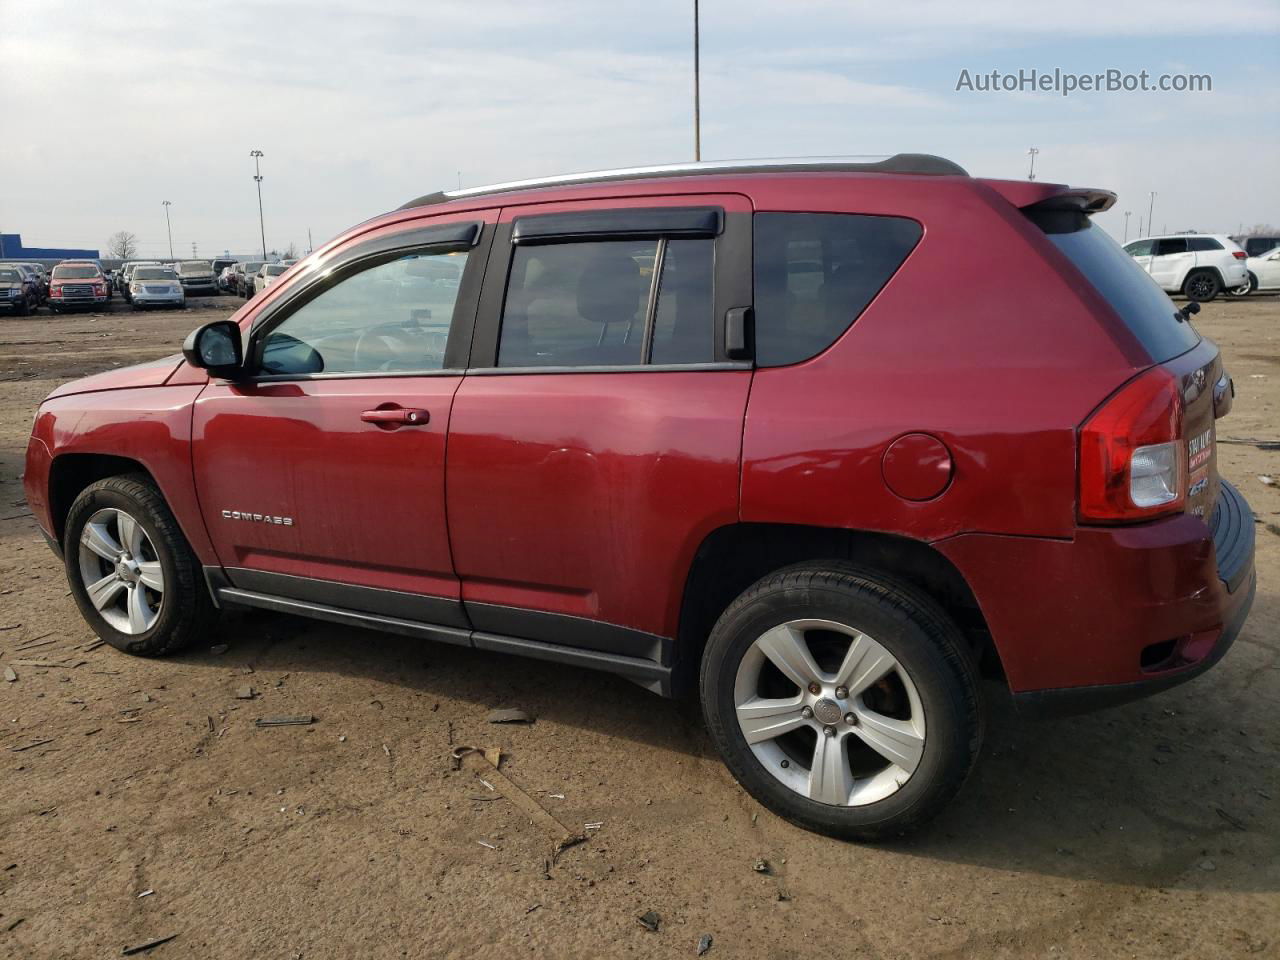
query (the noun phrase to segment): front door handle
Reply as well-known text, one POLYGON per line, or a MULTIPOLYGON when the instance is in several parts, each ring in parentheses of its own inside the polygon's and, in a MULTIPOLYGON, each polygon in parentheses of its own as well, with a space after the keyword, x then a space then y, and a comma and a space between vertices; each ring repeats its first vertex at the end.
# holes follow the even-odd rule
POLYGON ((424 409, 392 407, 380 407, 375 409, 362 412, 361 417, 362 422, 372 423, 385 428, 393 428, 403 426, 417 426, 429 424, 429 411, 424 409))

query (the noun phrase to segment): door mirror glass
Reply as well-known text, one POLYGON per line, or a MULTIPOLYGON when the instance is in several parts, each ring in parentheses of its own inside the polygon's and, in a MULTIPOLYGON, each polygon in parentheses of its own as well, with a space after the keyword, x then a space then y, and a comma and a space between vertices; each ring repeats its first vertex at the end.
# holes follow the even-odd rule
POLYGON ((184 342, 183 351, 184 358, 193 366, 208 370, 211 375, 224 378, 232 378, 238 374, 242 367, 241 331, 238 325, 231 321, 223 320, 207 324, 192 332, 184 342))

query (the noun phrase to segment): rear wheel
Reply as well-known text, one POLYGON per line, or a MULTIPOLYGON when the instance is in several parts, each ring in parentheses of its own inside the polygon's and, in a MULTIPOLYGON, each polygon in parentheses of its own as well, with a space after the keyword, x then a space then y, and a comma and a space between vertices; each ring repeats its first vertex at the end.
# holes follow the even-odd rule
POLYGON ((981 718, 975 673, 957 628, 931 599, 905 583, 840 562, 792 566, 760 580, 729 606, 713 629, 704 655, 701 678, 702 705, 710 733, 730 770, 751 795, 777 814, 808 829, 840 838, 874 840, 907 833, 935 815, 953 796, 971 770, 981 743, 981 718))
POLYGON ((188 646, 210 626, 216 613, 201 576, 199 564, 159 491, 143 476, 119 476, 98 481, 81 492, 68 513, 64 539, 64 561, 73 596, 87 622, 101 638, 124 652, 148 656, 166 655, 188 646))
POLYGON ((1184 283, 1183 292, 1188 299, 1198 302, 1209 302, 1216 298, 1221 289, 1221 281, 1217 273, 1212 270, 1198 270, 1189 274, 1184 283))

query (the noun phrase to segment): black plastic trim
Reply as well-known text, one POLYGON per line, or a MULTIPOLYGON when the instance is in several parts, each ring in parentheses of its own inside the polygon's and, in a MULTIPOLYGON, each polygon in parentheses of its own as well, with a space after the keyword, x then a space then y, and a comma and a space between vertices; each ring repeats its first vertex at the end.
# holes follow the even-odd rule
POLYGON ((216 595, 220 605, 245 606, 304 616, 317 619, 418 637, 463 646, 470 646, 471 631, 428 624, 402 619, 343 609, 321 604, 233 588, 221 588, 216 595))
POLYGON ((618 674, 666 698, 673 695, 672 666, 673 642, 668 638, 584 618, 487 604, 460 604, 454 600, 245 569, 207 566, 202 569, 215 605, 258 608, 480 649, 519 655, 618 674), (473 630, 467 614, 486 625, 488 630, 473 630), (445 623, 432 622, 424 617, 440 617, 445 623), (505 630, 520 631, 523 635, 506 635, 505 630), (348 608, 321 600, 353 605, 348 608), (246 589, 249 584, 267 589, 246 589), (278 594, 281 589, 293 596, 278 594))
POLYGON ((511 242, 518 244, 558 242, 570 242, 577 239, 641 239, 661 237, 682 238, 714 237, 720 233, 723 225, 723 210, 718 207, 679 206, 675 207, 632 207, 613 209, 593 209, 584 211, 520 216, 513 221, 511 242))
POLYGON ((467 376, 528 375, 541 374, 646 373, 707 372, 741 370, 751 370, 752 364, 748 361, 711 362, 680 364, 643 364, 621 365, 573 366, 491 367, 470 369, 465 372, 467 376))
POLYGON ((671 639, 587 618, 492 604, 464 601, 463 605, 467 615, 477 631, 519 637, 561 646, 592 650, 609 654, 641 659, 667 666, 671 663, 671 639))
POLYGON ((1213 667, 1224 657, 1237 638, 1248 616, 1256 595, 1256 575, 1251 564, 1247 595, 1236 607, 1211 653, 1198 663, 1176 672, 1129 683, 1062 688, 1017 693, 1012 696, 1019 713, 1034 717, 1062 716, 1086 713, 1119 705, 1159 693, 1194 679, 1213 667))
POLYGON ((242 590, 328 606, 365 612, 397 619, 430 623, 435 625, 464 629, 471 628, 460 601, 453 599, 257 570, 227 567, 225 572, 231 586, 242 590))
POLYGON ((671 668, 642 659, 591 650, 569 648, 551 643, 478 632, 472 638, 475 649, 513 654, 613 673, 624 677, 662 696, 671 697, 671 668))
POLYGON ((1251 568, 1255 550, 1255 534, 1253 513, 1245 499, 1233 485, 1224 479, 1220 481, 1220 493, 1211 518, 1210 525, 1213 535, 1219 577, 1226 585, 1229 592, 1234 593, 1243 581, 1251 568))

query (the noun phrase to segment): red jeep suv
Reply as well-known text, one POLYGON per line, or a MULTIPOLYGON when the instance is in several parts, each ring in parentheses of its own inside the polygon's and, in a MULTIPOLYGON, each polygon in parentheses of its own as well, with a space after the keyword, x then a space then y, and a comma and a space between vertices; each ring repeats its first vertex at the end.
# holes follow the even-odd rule
POLYGON ((75 600, 98 635, 125 652, 158 656, 192 643, 225 606, 264 608, 617 673, 663 696, 697 689, 711 735, 735 777, 764 805, 801 826, 867 840, 904 832, 936 813, 958 789, 978 756, 984 722, 979 674, 996 674, 1028 712, 1078 711, 1142 696, 1192 678, 1222 657, 1242 627, 1255 593, 1252 511, 1215 468, 1215 422, 1233 402, 1218 350, 1090 217, 1115 201, 1107 191, 975 178, 939 157, 903 155, 872 163, 703 164, 575 176, 424 196, 354 228, 307 258, 230 318, 200 327, 178 356, 65 384, 40 405, 27 455, 26 496, 65 566, 75 600))

